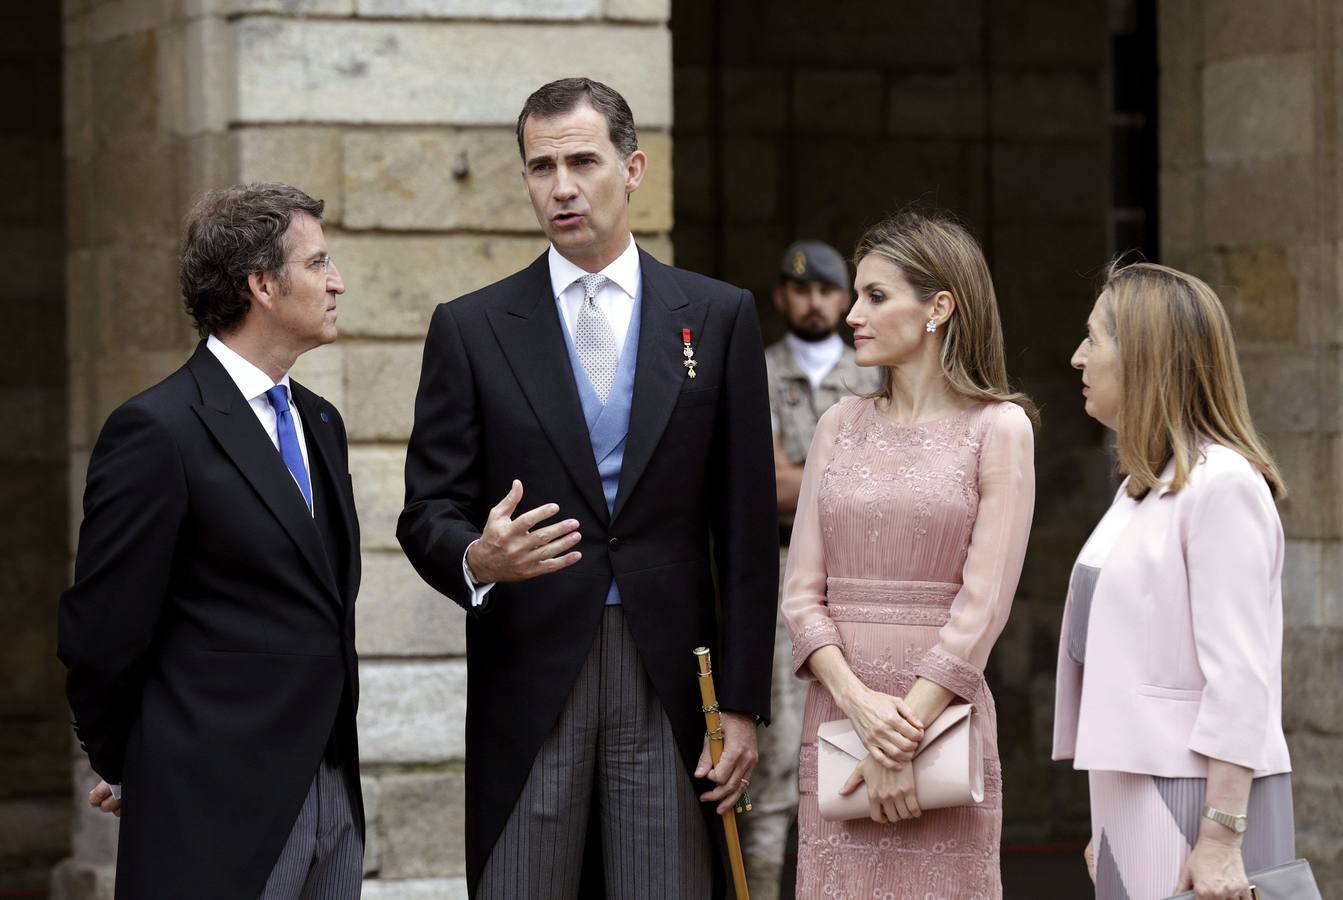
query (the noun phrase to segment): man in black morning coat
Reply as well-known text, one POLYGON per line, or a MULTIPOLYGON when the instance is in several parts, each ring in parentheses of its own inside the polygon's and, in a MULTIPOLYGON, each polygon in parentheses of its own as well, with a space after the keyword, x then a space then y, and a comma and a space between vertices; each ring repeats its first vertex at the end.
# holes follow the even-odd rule
POLYGON ((717 811, 735 803, 756 761, 755 720, 767 718, 777 584, 776 513, 765 367, 753 300, 744 290, 662 264, 636 247, 629 230, 628 197, 640 184, 645 166, 627 104, 613 89, 586 79, 565 79, 540 88, 525 104, 518 127, 524 182, 551 248, 525 270, 435 310, 428 334, 406 469, 407 498, 397 534, 410 560, 428 583, 467 609, 468 664, 466 842, 468 883, 475 898, 576 898, 592 809, 608 896, 624 898, 706 897, 723 888, 717 811), (710 773, 692 649, 712 646, 725 727, 724 760, 710 773))
POLYGON ((208 193, 192 211, 179 272, 187 307, 204 339, 182 369, 114 410, 99 435, 89 465, 73 584, 60 598, 59 654, 68 669, 67 693, 81 744, 102 781, 90 794, 90 804, 121 815, 116 886, 118 900, 239 900, 243 898, 358 898, 362 872, 363 820, 354 719, 358 696, 353 610, 360 578, 357 523, 348 471, 346 432, 337 409, 286 375, 299 354, 336 338, 336 296, 345 290, 319 225, 324 203, 286 185, 252 185, 208 193))

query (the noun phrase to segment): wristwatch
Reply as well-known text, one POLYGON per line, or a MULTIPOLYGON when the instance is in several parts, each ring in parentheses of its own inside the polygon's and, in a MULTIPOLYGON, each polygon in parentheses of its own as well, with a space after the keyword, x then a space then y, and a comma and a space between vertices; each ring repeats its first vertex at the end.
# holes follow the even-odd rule
POLYGON ((1202 810, 1202 816, 1226 827, 1237 834, 1242 834, 1246 831, 1248 824, 1248 815, 1234 815, 1214 808, 1205 804, 1202 810))

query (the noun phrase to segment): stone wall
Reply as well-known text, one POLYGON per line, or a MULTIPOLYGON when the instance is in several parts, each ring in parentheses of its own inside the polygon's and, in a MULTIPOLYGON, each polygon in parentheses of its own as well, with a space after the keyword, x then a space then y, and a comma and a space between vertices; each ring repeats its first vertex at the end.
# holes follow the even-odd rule
POLYGON ((64 359, 63 174, 60 149, 60 13, 47 2, 28 0, 6 4, 0 14, 0 107, 6 133, 0 139, 0 167, 8 179, 0 200, 0 253, 6 275, 0 283, 0 307, 5 325, 0 335, 0 506, 7 512, 0 524, 0 620, 5 623, 4 651, 0 655, 0 893, 43 885, 50 865, 69 852, 67 720, 55 647, 55 603, 66 573, 65 372, 64 359))
MULTIPOLYGON (((193 341, 173 284, 174 247, 181 218, 199 190, 236 181, 286 180, 327 201, 325 231, 347 287, 340 309, 341 341, 301 358, 294 376, 341 407, 351 438, 351 466, 362 527, 364 580, 357 608, 362 691, 359 722, 369 829, 365 898, 464 898, 462 809, 465 678, 463 616, 415 576, 395 543, 394 525, 402 504, 402 470, 424 333, 434 305, 518 270, 545 248, 523 186, 512 124, 527 93, 550 79, 584 73, 621 89, 633 108, 651 170, 632 206, 633 227, 642 244, 661 259, 671 258, 671 66, 666 0, 189 0, 68 0, 66 5, 67 109, 72 221, 70 313, 81 329, 71 340, 73 470, 78 484, 95 430, 113 406, 181 364, 193 341)), ((115 824, 86 813, 77 818, 74 859, 57 871, 54 896, 91 897, 108 885, 115 824)), ((87 790, 90 776, 76 761, 75 795, 87 790)))
POLYGON ((1343 593, 1343 446, 1339 436, 1343 407, 1343 305, 1339 280, 1343 227, 1339 103, 1343 99, 1338 62, 1343 39, 1343 4, 1335 0, 1220 2, 1213 0, 1164 0, 1161 4, 1161 140, 1163 256, 1168 263, 1197 273, 1219 291, 1233 318, 1255 423, 1266 435, 1292 493, 1280 506, 1288 543, 1283 595, 1286 619, 1284 713, 1293 760, 1299 852, 1313 860, 1325 897, 1343 891, 1343 593))
POLYGON ((965 0, 936 4, 836 4, 789 0, 711 4, 676 0, 672 18, 675 58, 676 250, 682 264, 753 289, 769 338, 783 332, 769 299, 783 249, 796 237, 826 239, 847 255, 864 229, 883 215, 912 204, 950 209, 983 241, 1004 317, 1010 375, 1042 405, 1044 424, 1036 445, 1039 490, 1030 549, 1011 619, 992 657, 988 678, 997 699, 1005 773, 1005 844, 1086 840, 1086 779, 1049 762, 1055 649, 1069 569, 1086 534, 1113 496, 1102 429, 1083 414, 1078 377, 1067 367, 1092 303, 1093 279, 1108 257, 1107 16, 1119 4, 1102 0, 965 0))

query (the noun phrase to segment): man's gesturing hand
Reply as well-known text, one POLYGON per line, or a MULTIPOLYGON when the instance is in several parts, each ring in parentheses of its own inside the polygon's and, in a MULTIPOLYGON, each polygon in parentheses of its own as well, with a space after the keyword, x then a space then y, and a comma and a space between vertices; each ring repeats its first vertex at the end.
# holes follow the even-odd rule
POLYGON ((472 544, 467 551, 467 565, 480 584, 516 582, 557 571, 572 565, 582 559, 579 551, 566 552, 580 542, 579 521, 570 519, 542 527, 536 527, 559 513, 558 504, 548 503, 512 518, 523 495, 523 485, 515 479, 509 491, 490 512, 480 539, 472 544))

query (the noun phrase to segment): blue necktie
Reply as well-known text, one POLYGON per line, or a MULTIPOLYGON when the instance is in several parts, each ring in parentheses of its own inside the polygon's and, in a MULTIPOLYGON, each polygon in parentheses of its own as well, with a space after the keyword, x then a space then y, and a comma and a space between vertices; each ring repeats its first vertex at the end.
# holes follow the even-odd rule
POLYGON ((266 392, 266 396, 277 417, 277 430, 279 447, 282 458, 296 481, 311 512, 312 501, 309 477, 299 445, 296 432, 290 410, 287 386, 282 384, 273 387, 266 392))

